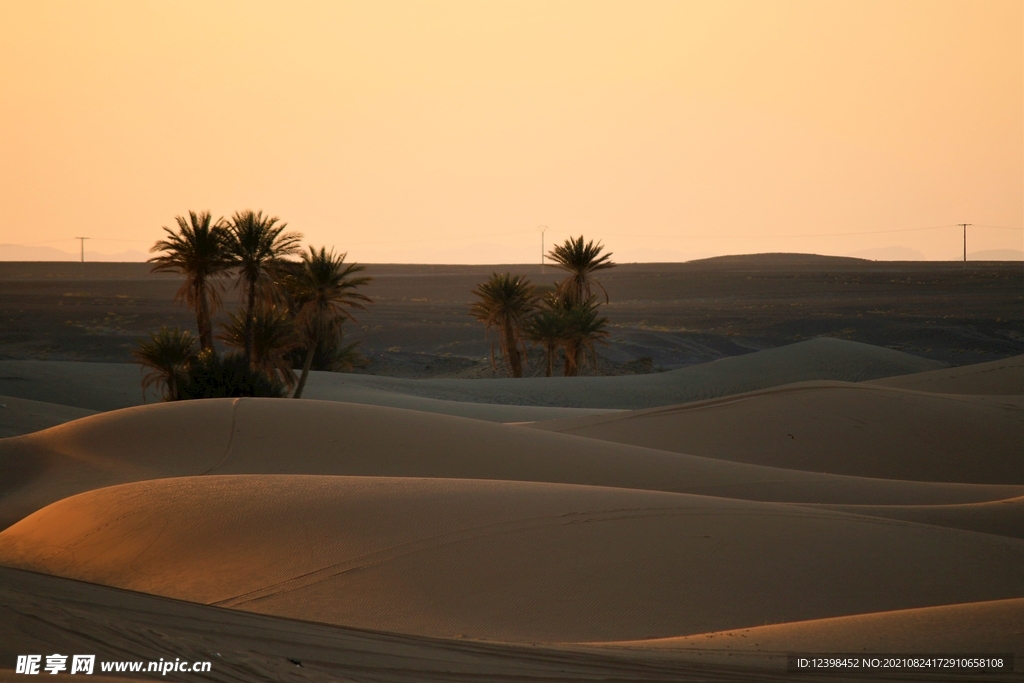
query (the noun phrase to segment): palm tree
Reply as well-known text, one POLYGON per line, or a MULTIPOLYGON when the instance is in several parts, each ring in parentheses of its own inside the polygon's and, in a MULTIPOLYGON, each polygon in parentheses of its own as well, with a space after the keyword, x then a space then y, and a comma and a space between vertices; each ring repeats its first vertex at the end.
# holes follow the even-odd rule
MULTIPOLYGON (((281 382, 290 390, 295 386, 296 380, 289 357, 291 351, 300 345, 293 322, 287 313, 276 307, 261 306, 255 311, 252 322, 252 350, 251 367, 272 379, 281 382)), ((240 351, 244 350, 246 337, 244 316, 239 313, 232 313, 218 338, 229 346, 240 351)))
POLYGON ((365 270, 365 266, 353 263, 345 265, 346 253, 338 255, 321 247, 318 251, 309 246, 309 253, 302 253, 302 263, 288 276, 287 283, 295 308, 295 323, 301 340, 306 349, 306 354, 301 375, 293 397, 300 398, 309 374, 316 349, 324 340, 338 334, 341 324, 347 319, 355 321, 350 309, 366 310, 362 302, 372 303, 372 299, 354 290, 372 281, 368 276, 352 277, 356 273, 365 270))
POLYGON ((187 331, 183 331, 179 328, 162 327, 157 333, 152 333, 149 340, 142 341, 137 349, 132 352, 133 358, 148 371, 142 382, 143 396, 149 387, 155 385, 158 390, 162 390, 163 400, 170 401, 179 399, 179 387, 186 381, 190 365, 197 357, 195 350, 195 338, 187 331))
POLYGON ((605 295, 606 303, 609 299, 607 292, 599 282, 591 277, 594 272, 616 266, 610 259, 612 253, 600 254, 603 248, 599 241, 596 246, 592 240, 584 244, 582 235, 578 238, 570 238, 562 245, 557 246, 549 252, 548 257, 560 268, 569 272, 570 276, 558 284, 557 294, 565 297, 571 304, 584 304, 592 295, 592 284, 598 286, 605 295))
POLYGON ((545 376, 551 378, 559 349, 565 342, 567 327, 566 309, 563 300, 553 293, 542 298, 543 307, 528 320, 525 328, 527 336, 533 343, 542 346, 545 353, 546 369, 545 376))
POLYGON ((203 350, 211 350, 213 346, 212 314, 220 304, 220 298, 212 280, 225 273, 229 266, 225 253, 226 230, 221 219, 214 223, 209 212, 194 213, 190 211, 188 222, 183 216, 175 216, 178 232, 163 226, 168 238, 157 242, 150 252, 165 252, 148 260, 155 264, 152 271, 181 273, 185 275, 185 282, 176 293, 175 300, 182 301, 195 310, 196 314, 200 345, 203 350))
POLYGON ((597 355, 594 343, 606 344, 605 340, 609 334, 605 328, 608 318, 598 316, 598 305, 593 296, 582 303, 570 306, 565 309, 565 322, 566 328, 564 340, 565 361, 564 370, 565 376, 577 376, 583 363, 589 358, 597 368, 597 355))
POLYGON ((244 338, 243 357, 247 363, 252 363, 253 333, 254 316, 259 303, 272 303, 276 297, 282 258, 297 253, 302 234, 294 232, 284 232, 287 226, 275 217, 264 217, 262 212, 245 211, 235 213, 228 227, 226 250, 231 266, 237 270, 240 277, 239 283, 244 287, 244 338))
MULTIPOLYGON (((533 287, 525 277, 494 273, 488 281, 477 286, 472 293, 480 299, 472 304, 471 315, 486 325, 486 329, 497 328, 501 352, 505 360, 510 377, 523 377, 521 349, 524 329, 527 318, 536 307, 536 296, 533 287)), ((491 361, 494 366, 494 348, 492 343, 491 361)))

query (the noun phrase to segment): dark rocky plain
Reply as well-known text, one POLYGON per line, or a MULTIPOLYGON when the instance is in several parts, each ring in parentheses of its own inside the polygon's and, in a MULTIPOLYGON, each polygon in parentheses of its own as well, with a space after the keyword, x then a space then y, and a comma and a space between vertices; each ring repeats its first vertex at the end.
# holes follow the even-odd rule
MULTIPOLYGON (((602 310, 609 320, 610 339, 593 374, 650 373, 769 348, 824 335, 888 347, 955 365, 982 362, 1024 353, 1024 264, 1017 262, 888 262, 794 254, 767 254, 716 258, 684 263, 624 264, 598 275, 611 300, 602 310)), ((35 359, 128 362, 138 341, 164 324, 194 329, 194 314, 172 299, 182 280, 174 275, 152 274, 146 263, 0 262, 0 359, 35 359)), ((364 291, 375 300, 366 312, 355 312, 358 322, 345 324, 345 341, 357 341, 368 363, 357 372, 410 377, 495 377, 489 358, 491 346, 482 325, 468 315, 472 288, 495 271, 523 274, 539 285, 553 285, 562 272, 551 266, 527 265, 492 266, 369 264, 366 273, 375 279, 364 291)), ((219 320, 238 303, 237 290, 226 280, 219 320)), ((538 353, 533 353, 530 374, 542 372, 538 353)))

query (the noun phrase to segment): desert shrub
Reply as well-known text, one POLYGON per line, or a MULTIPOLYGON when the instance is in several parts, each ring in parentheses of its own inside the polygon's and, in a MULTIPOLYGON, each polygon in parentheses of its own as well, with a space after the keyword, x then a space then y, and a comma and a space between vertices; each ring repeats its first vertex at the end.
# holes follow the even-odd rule
POLYGON ((212 398, 257 397, 285 397, 285 387, 277 380, 263 372, 250 368, 241 355, 233 353, 222 358, 213 353, 203 353, 192 361, 183 380, 178 386, 178 398, 182 400, 212 398))

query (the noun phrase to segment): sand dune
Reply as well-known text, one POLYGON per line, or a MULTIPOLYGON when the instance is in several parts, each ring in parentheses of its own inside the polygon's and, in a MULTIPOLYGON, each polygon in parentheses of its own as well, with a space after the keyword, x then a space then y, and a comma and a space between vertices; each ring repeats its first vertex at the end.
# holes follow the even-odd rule
MULTIPOLYGON (((696 672, 753 680, 773 680, 785 650, 873 649, 972 649, 986 642, 1021 651, 1024 590, 1024 471, 1018 453, 1024 431, 1024 405, 1017 397, 930 393, 879 384, 823 381, 776 387, 794 377, 860 380, 905 361, 905 354, 832 340, 816 341, 658 375, 560 380, 405 380, 325 373, 313 376, 310 395, 331 401, 248 399, 153 404, 98 414, 0 442, 0 539, 0 565, 230 609, 152 603, 144 610, 150 628, 166 628, 169 613, 196 608, 242 643, 223 681, 245 670, 267 679, 294 677, 287 658, 254 656, 250 644, 271 631, 263 651, 287 641, 281 634, 332 627, 280 621, 294 617, 364 630, 331 630, 309 659, 335 661, 338 640, 362 643, 393 680, 442 680, 453 665, 466 680, 491 680, 504 662, 523 675, 581 680, 615 673, 625 680, 678 680, 696 672), (709 392, 720 398, 664 408, 611 413, 605 409, 699 399, 709 392), (474 644, 473 640, 550 644, 546 650, 516 650, 516 645, 474 644), (422 658, 405 670, 394 649, 422 658), (593 410, 552 408, 589 402, 593 410), (530 426, 493 424, 510 421, 544 421, 530 426)), ((70 375, 70 399, 114 406, 139 385, 135 366, 113 366, 70 375)), ((101 632, 120 639, 115 614, 142 595, 111 590, 101 632)), ((49 367, 24 380, 0 380, 42 393, 60 391, 60 374, 49 367)), ((0 638, 24 642, 40 629, 17 620, 0 628, 0 638)), ((984 388, 1005 387, 1011 364, 987 370, 984 388)), ((306 669, 296 680, 332 680, 345 669, 306 669)), ((52 605, 53 623, 68 618, 65 609, 52 605)))
POLYGON ((980 503, 949 505, 891 505, 881 506, 859 505, 821 505, 817 507, 855 514, 859 514, 974 531, 1024 539, 1024 498, 1014 498, 1005 500, 980 503))
POLYGON ((795 382, 815 380, 857 381, 935 369, 940 363, 881 347, 830 338, 819 338, 765 351, 732 357, 667 372, 644 375, 605 377, 496 379, 441 379, 417 380, 361 375, 339 375, 335 373, 316 373, 310 380, 307 398, 369 403, 374 391, 456 401, 602 409, 639 409, 676 404, 734 394, 795 382))
POLYGON ((150 405, 100 414, 37 433, 0 441, 0 525, 5 526, 60 498, 102 486, 154 478, 208 474, 313 474, 465 478, 581 484, 705 494, 756 500, 844 504, 949 504, 999 500, 1024 495, 1024 487, 882 480, 787 470, 668 452, 518 427, 399 409, 319 401, 286 401, 271 399, 224 399, 150 405))
POLYGON ((757 627, 684 637, 622 643, 606 643, 605 647, 624 647, 723 654, 733 657, 771 654, 784 661, 786 652, 858 652, 959 653, 1024 653, 1024 599, 1009 599, 884 612, 757 627))
POLYGON ((1024 356, 957 369, 887 348, 824 338, 653 375, 505 380, 419 379, 314 372, 304 401, 249 399, 143 404, 140 369, 132 364, 0 360, 0 437, 0 455, 0 646, 0 680, 19 680, 8 667, 24 652, 93 651, 112 659, 181 657, 214 660, 213 680, 671 680, 788 680, 782 654, 789 651, 1024 651, 1024 356))
MULTIPOLYGON (((144 399, 141 387, 142 372, 139 365, 127 363, 106 363, 59 361, 18 360, 0 360, 0 394, 42 402, 53 403, 98 411, 108 411, 142 404, 144 399)), ((159 395, 150 389, 146 398, 149 402, 159 401, 159 395)))
POLYGON ((97 411, 50 403, 46 403, 7 396, 0 396, 0 438, 12 437, 37 431, 93 414, 97 411))
POLYGON ((30 435, 0 440, 0 525, 5 526, 48 503, 79 492, 113 484, 161 477, 200 474, 217 465, 229 443, 232 408, 230 401, 205 401, 199 410, 186 403, 168 403, 95 415, 30 435))
MULTIPOLYGON (((304 396, 308 398, 380 405, 506 422, 554 419, 571 415, 568 409, 640 409, 728 395, 788 383, 811 380, 857 381, 934 369, 942 364, 890 349, 830 338, 823 338, 662 373, 631 376, 603 377, 500 379, 403 379, 378 376, 313 372, 304 396), (483 407, 464 406, 464 402, 495 405, 483 407), (546 413, 540 407, 564 409, 546 413), (502 405, 524 408, 498 409, 502 405)), ((103 411, 143 404, 139 366, 130 364, 0 360, 0 394, 103 411)), ((159 397, 150 391, 148 402, 159 401, 159 397)))
POLYGON ((193 477, 142 482, 87 492, 51 505, 0 534, 0 564, 159 595, 268 614, 420 635, 534 642, 627 640, 693 634, 756 625, 943 604, 1024 597, 1024 540, 782 505, 656 492, 516 482, 266 475, 193 477))
POLYGON ((1024 459, 1020 458, 1024 435, 1024 399, 1012 396, 998 397, 933 394, 862 384, 816 382, 789 385, 743 395, 652 410, 559 420, 529 425, 535 428, 640 446, 775 467, 860 476, 927 481, 1024 484, 1024 459))
POLYGON ((1015 395, 1024 394, 1024 356, 1017 356, 996 361, 897 376, 871 381, 871 383, 885 386, 940 393, 960 394, 1015 395))
MULTIPOLYGON (((313 374, 308 389, 303 394, 306 399, 345 402, 396 408, 468 418, 492 422, 513 423, 539 421, 615 413, 618 409, 600 408, 579 408, 542 405, 520 405, 440 399, 365 386, 361 386, 367 376, 323 372, 313 374)), ((418 382, 426 382, 432 380, 410 380, 418 382)), ((470 382, 479 380, 464 380, 470 382)))
MULTIPOLYGON (((142 397, 140 367, 134 364, 73 362, 67 361, 7 361, 0 361, 0 392, 6 391, 25 400, 82 408, 92 412, 113 410, 160 402, 160 396, 151 389, 142 397)), ((491 404, 439 399, 360 386, 355 378, 362 376, 314 372, 306 393, 306 398, 322 398, 326 400, 340 400, 451 415, 496 422, 519 422, 545 420, 604 413, 608 410, 550 406, 491 404)), ((63 420, 54 420, 44 425, 40 422, 18 422, 10 432, 0 436, 13 436, 48 427, 90 413, 80 413, 63 420), (25 428, 37 424, 41 425, 32 429, 25 428)))
MULTIPOLYGON (((212 671, 202 679, 230 683, 257 681, 328 682, 352 680, 398 683, 450 683, 454 679, 468 683, 520 680, 560 682, 629 681, 779 681, 789 679, 778 667, 739 667, 731 663, 712 665, 691 662, 689 653, 649 649, 606 649, 481 642, 465 639, 438 639, 354 629, 223 609, 0 567, 0 681, 26 681, 25 676, 15 674, 12 667, 17 654, 63 651, 96 653, 99 661, 134 659, 144 661, 177 657, 189 661, 212 661, 212 671)), ((104 679, 95 673, 89 680, 130 680, 122 676, 104 679)), ((152 674, 141 680, 154 681, 152 674)))

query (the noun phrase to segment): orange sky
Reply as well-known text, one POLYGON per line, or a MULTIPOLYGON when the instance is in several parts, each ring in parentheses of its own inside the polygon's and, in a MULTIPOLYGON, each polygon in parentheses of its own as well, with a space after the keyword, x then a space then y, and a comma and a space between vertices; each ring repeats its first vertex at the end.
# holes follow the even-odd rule
MULTIPOLYGON (((93 236, 86 249, 102 252, 144 251, 176 214, 207 208, 219 215, 250 207, 278 215, 314 243, 334 245, 359 262, 537 262, 542 223, 549 243, 577 233, 602 239, 620 261, 682 260, 706 255, 775 251, 845 254, 882 247, 904 247, 930 259, 958 258, 961 248, 959 228, 885 232, 966 222, 1020 229, 1024 207, 1024 18, 1021 1, 872 0, 789 2, 412 1, 408 2, 58 2, 1 0, 0 22, 0 243, 39 244, 77 252, 76 235, 93 236)), ((1024 232, 976 226, 968 250, 1024 248, 1024 232)))

